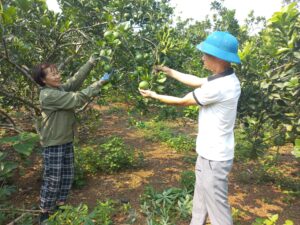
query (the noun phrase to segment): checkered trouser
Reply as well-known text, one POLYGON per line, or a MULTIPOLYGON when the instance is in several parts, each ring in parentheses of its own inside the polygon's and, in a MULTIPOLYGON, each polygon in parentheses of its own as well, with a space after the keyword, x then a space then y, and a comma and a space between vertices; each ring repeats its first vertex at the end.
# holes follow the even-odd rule
POLYGON ((74 153, 73 142, 67 144, 45 147, 43 150, 44 170, 43 177, 43 181, 40 194, 41 203, 40 205, 41 209, 47 210, 51 210, 55 207, 57 202, 65 202, 73 181, 74 175, 74 153))

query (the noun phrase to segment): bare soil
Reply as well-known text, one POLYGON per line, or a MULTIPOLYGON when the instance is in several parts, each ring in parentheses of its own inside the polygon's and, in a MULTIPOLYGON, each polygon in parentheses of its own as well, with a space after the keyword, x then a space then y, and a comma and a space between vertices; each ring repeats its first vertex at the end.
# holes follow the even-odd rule
MULTIPOLYGON (((163 190, 167 188, 180 186, 179 182, 181 171, 194 170, 194 165, 185 161, 186 154, 177 153, 162 143, 154 143, 146 140, 141 131, 129 125, 127 112, 127 106, 119 106, 122 110, 116 112, 112 112, 109 107, 95 106, 93 110, 98 110, 100 116, 91 128, 83 123, 79 139, 80 142, 99 139, 113 135, 122 137, 127 144, 133 147, 138 151, 142 151, 145 158, 144 164, 139 168, 129 170, 125 170, 114 174, 98 174, 87 178, 87 185, 80 189, 72 189, 68 202, 73 205, 84 203, 92 207, 96 204, 97 200, 104 201, 110 199, 123 202, 129 202, 134 210, 137 212, 138 218, 135 224, 140 225, 146 225, 145 218, 140 211, 139 197, 143 192, 146 185, 151 185, 157 190, 163 190)), ((266 217, 273 214, 279 214, 279 224, 283 224, 286 219, 293 220, 295 225, 300 223, 300 198, 291 198, 277 186, 271 183, 258 184, 255 180, 247 182, 242 182, 240 177, 242 172, 252 173, 254 169, 240 162, 235 162, 229 178, 229 199, 231 206, 238 210, 237 217, 240 224, 251 224, 258 217, 266 217)), ((8 203, 18 207, 23 207, 31 210, 34 206, 38 206, 42 172, 42 163, 40 153, 32 155, 30 159, 30 166, 27 166, 14 177, 13 182, 17 187, 17 191, 8 203)), ((282 169, 286 171, 286 176, 292 178, 299 177, 299 164, 291 154, 292 145, 288 145, 280 149, 280 162, 278 166, 282 169)), ((173 127, 177 127, 180 132, 184 132, 195 136, 197 130, 197 126, 196 122, 178 120, 171 123, 173 127)), ((116 224, 125 224, 127 218, 123 215, 116 214, 114 219, 116 224)), ((188 221, 179 223, 181 225, 189 225, 188 221)), ((190 156, 195 157, 196 153, 191 153, 190 156)))

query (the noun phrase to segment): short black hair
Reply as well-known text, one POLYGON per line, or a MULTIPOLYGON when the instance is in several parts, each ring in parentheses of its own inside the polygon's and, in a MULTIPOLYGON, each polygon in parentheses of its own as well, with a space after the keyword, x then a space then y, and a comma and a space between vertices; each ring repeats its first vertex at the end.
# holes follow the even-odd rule
POLYGON ((38 65, 33 69, 33 78, 37 84, 38 84, 43 87, 44 85, 45 87, 45 82, 44 84, 43 80, 46 76, 47 75, 45 70, 48 68, 53 68, 57 69, 56 65, 55 64, 47 63, 43 63, 38 65))

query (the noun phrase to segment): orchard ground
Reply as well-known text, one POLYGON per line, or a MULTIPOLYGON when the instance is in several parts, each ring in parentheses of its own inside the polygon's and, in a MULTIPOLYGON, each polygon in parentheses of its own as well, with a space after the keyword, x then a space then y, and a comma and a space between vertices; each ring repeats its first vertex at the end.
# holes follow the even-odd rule
MULTIPOLYGON (((78 143, 82 144, 91 140, 99 140, 111 136, 119 136, 130 146, 144 154, 144 162, 140 167, 111 174, 100 174, 88 176, 86 185, 80 189, 72 188, 68 203, 76 206, 84 202, 91 210, 98 200, 103 201, 110 199, 120 202, 128 202, 138 215, 134 224, 146 225, 145 217, 141 212, 139 196, 143 194, 145 188, 148 184, 161 191, 171 187, 179 187, 180 176, 181 172, 194 169, 194 164, 186 158, 195 159, 196 155, 194 151, 189 153, 178 153, 163 143, 151 141, 145 138, 144 133, 129 123, 128 111, 130 106, 126 104, 119 104, 113 103, 115 111, 111 106, 102 106, 98 105, 86 112, 81 121, 78 143), (96 121, 89 121, 89 114, 96 110, 99 116, 96 121)), ((267 217, 274 214, 279 214, 279 224, 283 224, 285 220, 289 219, 300 225, 300 197, 292 197, 272 182, 256 183, 255 169, 256 163, 252 161, 245 163, 236 161, 229 177, 229 200, 235 211, 237 221, 241 224, 252 224, 257 217, 267 217)), ((9 200, 9 204, 19 208, 31 209, 38 206, 42 172, 42 160, 40 154, 34 153, 30 158, 30 163, 17 173, 13 179, 13 184, 17 187, 17 191, 9 200)), ((279 149, 280 157, 277 167, 284 170, 286 178, 297 179, 300 183, 299 172, 299 164, 291 154, 292 145, 285 145, 279 149)), ((171 128, 181 133, 195 137, 197 132, 197 121, 178 119, 178 120, 165 122, 171 128)), ((127 224, 127 215, 115 213, 114 218, 115 224, 127 224)), ((180 222, 180 225, 188 225, 190 221, 180 222)), ((24 127, 30 125, 23 122, 24 127)), ((144 119, 139 116, 138 120, 144 119)))

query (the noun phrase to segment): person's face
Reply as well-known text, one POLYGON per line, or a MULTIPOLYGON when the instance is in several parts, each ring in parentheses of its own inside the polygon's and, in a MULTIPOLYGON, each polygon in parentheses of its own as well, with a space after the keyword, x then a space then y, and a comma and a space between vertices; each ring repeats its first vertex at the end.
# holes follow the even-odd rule
POLYGON ((56 68, 50 67, 48 68, 46 68, 45 71, 46 75, 44 79, 43 78, 43 82, 45 83, 45 85, 52 87, 59 87, 61 84, 61 78, 60 74, 57 70, 56 68))
POLYGON ((213 71, 215 64, 216 57, 215 59, 215 57, 204 53, 202 57, 202 60, 204 64, 204 68, 209 69, 207 70, 213 71))

